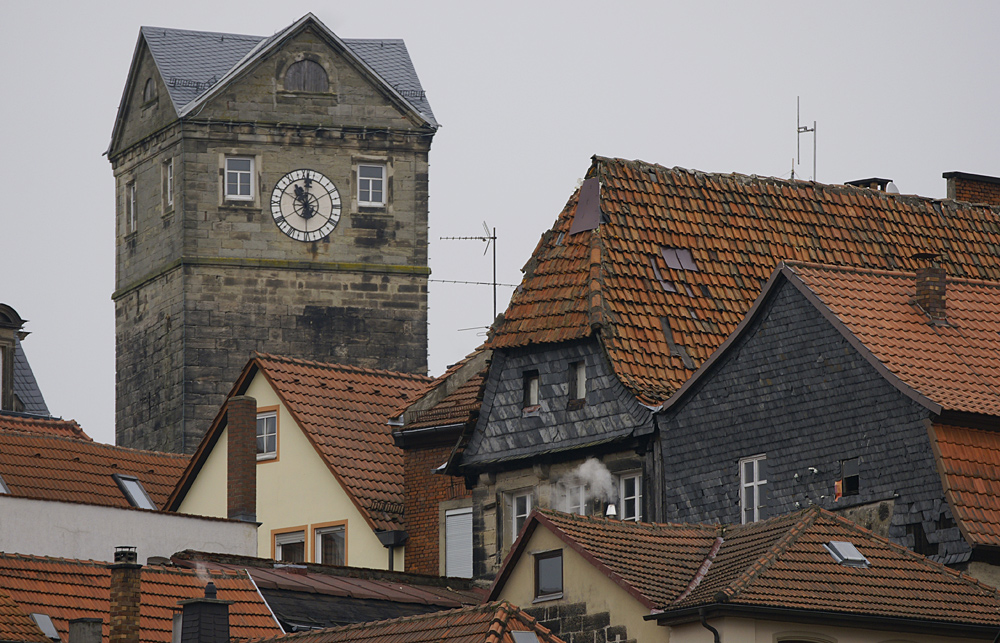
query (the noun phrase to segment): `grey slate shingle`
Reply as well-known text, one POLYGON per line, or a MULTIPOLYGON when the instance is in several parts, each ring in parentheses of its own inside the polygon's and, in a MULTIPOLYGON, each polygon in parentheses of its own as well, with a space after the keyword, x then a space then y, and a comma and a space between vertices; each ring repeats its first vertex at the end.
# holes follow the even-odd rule
POLYGON ((20 341, 15 338, 14 366, 13 385, 14 392, 24 406, 24 412, 35 415, 50 415, 47 407, 27 359, 22 349, 20 341))

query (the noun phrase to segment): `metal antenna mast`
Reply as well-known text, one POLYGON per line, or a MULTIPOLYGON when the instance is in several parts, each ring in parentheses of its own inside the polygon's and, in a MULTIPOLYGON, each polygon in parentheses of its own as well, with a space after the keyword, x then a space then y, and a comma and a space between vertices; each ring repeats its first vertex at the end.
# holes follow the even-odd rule
MULTIPOLYGON (((495 321, 497 314, 497 292, 496 263, 496 245, 497 239, 495 227, 491 230, 484 220, 483 225, 485 236, 469 236, 447 237, 438 237, 442 240, 475 240, 484 241, 487 245, 484 251, 484 256, 488 252, 492 244, 493 254, 492 258, 493 262, 493 277, 492 281, 493 291, 493 318, 495 321)), ((462 282, 465 283, 476 283, 474 282, 462 282)))
MULTIPOLYGON (((812 132, 813 134, 813 173, 812 180, 817 181, 816 170, 816 121, 814 120, 812 128, 806 126, 802 126, 800 120, 800 97, 797 96, 797 164, 801 163, 800 152, 800 140, 802 134, 812 132)), ((792 177, 794 180, 794 167, 792 177)))

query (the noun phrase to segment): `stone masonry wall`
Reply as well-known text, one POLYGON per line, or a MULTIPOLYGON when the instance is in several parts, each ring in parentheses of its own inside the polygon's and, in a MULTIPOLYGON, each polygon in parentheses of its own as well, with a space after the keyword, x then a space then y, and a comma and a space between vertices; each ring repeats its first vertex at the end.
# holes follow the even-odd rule
POLYGON ((626 626, 610 624, 610 612, 603 612, 588 614, 586 602, 534 607, 527 607, 523 610, 567 643, 634 643, 634 639, 629 639, 626 626))

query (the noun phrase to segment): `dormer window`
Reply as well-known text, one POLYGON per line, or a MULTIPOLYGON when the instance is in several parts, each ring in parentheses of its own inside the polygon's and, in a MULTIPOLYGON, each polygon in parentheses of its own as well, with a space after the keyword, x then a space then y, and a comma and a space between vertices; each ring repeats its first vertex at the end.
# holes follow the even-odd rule
POLYGON ((136 477, 132 476, 117 474, 111 475, 122 491, 131 506, 143 509, 156 510, 155 505, 141 483, 136 477))
POLYGON ((536 408, 539 404, 539 372, 536 370, 528 370, 523 373, 523 408, 527 410, 536 408))
POLYGON ((322 92, 329 92, 329 81, 325 69, 317 62, 310 60, 301 60, 290 65, 285 74, 284 81, 284 90, 289 91, 322 92))
POLYGON ((569 366, 568 383, 570 408, 578 408, 585 402, 586 394, 586 365, 584 361, 571 363, 569 366))

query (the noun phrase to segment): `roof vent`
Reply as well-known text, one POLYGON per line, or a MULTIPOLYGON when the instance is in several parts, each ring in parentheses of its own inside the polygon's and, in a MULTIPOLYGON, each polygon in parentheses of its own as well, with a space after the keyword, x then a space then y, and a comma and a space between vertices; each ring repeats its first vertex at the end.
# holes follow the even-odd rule
POLYGON ((852 543, 844 541, 831 541, 823 545, 830 553, 838 563, 844 566, 865 568, 869 567, 870 563, 857 549, 852 543))
MULTIPOLYGON (((846 182, 846 185, 877 190, 885 192, 890 184, 892 184, 892 179, 887 179, 874 177, 870 178, 851 181, 846 182)), ((899 193, 897 189, 895 193, 899 193)), ((894 183, 892 188, 895 188, 894 183)))

